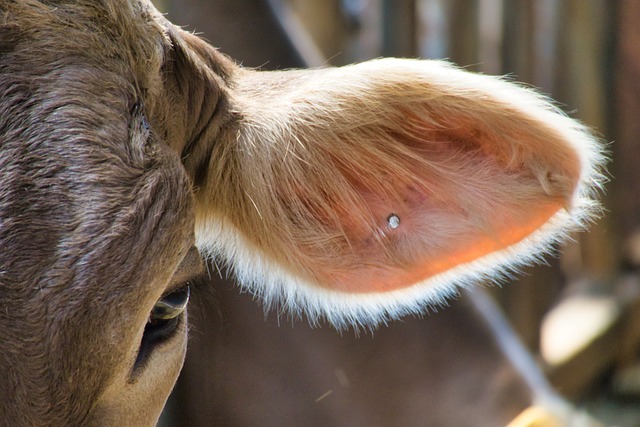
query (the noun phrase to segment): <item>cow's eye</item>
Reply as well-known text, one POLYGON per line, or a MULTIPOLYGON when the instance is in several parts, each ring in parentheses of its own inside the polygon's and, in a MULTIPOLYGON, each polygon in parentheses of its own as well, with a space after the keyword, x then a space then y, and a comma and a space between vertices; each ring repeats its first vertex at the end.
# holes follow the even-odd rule
POLYGON ((145 327, 142 339, 134 367, 134 372, 139 371, 155 347, 173 336, 183 316, 181 315, 185 312, 190 296, 190 289, 187 284, 181 288, 166 295, 157 301, 152 309, 145 327))
POLYGON ((184 287, 165 296, 156 302, 150 314, 148 324, 151 325, 160 325, 177 318, 179 316, 184 312, 188 303, 190 295, 190 290, 189 286, 184 286, 184 287))

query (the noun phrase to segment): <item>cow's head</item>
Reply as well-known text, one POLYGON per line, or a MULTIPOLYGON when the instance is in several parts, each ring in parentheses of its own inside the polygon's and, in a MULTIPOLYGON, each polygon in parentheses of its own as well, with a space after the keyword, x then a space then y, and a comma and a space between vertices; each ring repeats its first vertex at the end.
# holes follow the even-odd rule
POLYGON ((0 343, 0 419, 8 424, 95 424, 142 425, 155 422, 181 366, 186 344, 186 283, 202 269, 199 252, 228 264, 241 284, 271 303, 281 303, 295 312, 305 310, 313 320, 323 316, 336 325, 370 325, 422 309, 455 293, 456 286, 497 275, 535 258, 567 231, 582 223, 592 209, 591 192, 598 183, 601 154, 590 133, 532 92, 495 78, 467 73, 444 63, 412 60, 380 60, 337 69, 264 73, 241 68, 196 37, 170 24, 145 0, 3 0, 0 4, 0 343))

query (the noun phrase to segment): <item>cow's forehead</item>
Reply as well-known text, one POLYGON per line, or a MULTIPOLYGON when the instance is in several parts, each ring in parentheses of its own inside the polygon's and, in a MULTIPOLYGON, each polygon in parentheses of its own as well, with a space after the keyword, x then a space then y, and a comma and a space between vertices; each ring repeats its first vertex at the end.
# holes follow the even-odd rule
MULTIPOLYGON (((71 2, 49 2, 45 4, 33 2, 11 2, 0 7, 7 25, 3 26, 3 31, 10 34, 2 34, 3 54, 11 53, 15 60, 6 62, 31 72, 34 76, 43 75, 54 70, 71 70, 79 68, 91 69, 96 78, 107 79, 104 83, 105 89, 115 89, 107 86, 113 83, 106 73, 113 73, 139 91, 150 91, 158 81, 160 67, 169 44, 164 32, 164 19, 145 2, 136 1, 108 2, 83 0, 71 2)), ((93 83, 89 75, 84 75, 85 83, 93 83)))
MULTIPOLYGON (((4 218, 14 217, 18 210, 23 235, 43 235, 32 227, 47 230, 48 241, 43 242, 42 251, 72 247, 77 234, 116 236, 148 217, 143 214, 156 207, 167 196, 176 202, 163 207, 179 223, 190 202, 190 184, 178 156, 167 147, 161 123, 154 123, 152 116, 162 89, 162 62, 169 45, 156 11, 144 2, 137 1, 105 2, 92 0, 68 2, 9 2, 0 6, 8 25, 0 27, 11 35, 0 34, 0 132, 2 136, 0 170, 3 177, 0 190, 4 218), (109 227, 110 218, 121 218, 124 224, 109 232, 99 227, 109 227), (14 203, 21 204, 20 209, 9 208, 14 203), (84 225, 93 229, 82 230, 84 225)), ((10 241, 16 246, 20 239, 10 241)), ((165 232, 172 226, 165 224, 165 232)))

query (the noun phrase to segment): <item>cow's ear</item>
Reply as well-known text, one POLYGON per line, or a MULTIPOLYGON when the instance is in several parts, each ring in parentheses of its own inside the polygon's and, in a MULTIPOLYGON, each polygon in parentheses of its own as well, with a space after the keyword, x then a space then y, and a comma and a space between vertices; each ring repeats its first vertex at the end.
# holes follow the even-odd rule
POLYGON ((599 184, 602 156, 597 142, 583 126, 568 118, 536 93, 496 78, 468 73, 444 63, 412 60, 378 60, 349 67, 301 72, 251 73, 238 77, 235 98, 238 120, 216 144, 211 157, 206 185, 198 192, 197 237, 201 250, 227 261, 242 285, 266 299, 268 305, 278 300, 295 311, 304 310, 313 318, 325 315, 333 324, 370 324, 420 310, 455 293, 457 286, 484 279, 500 277, 523 263, 536 260, 553 242, 584 222, 594 207, 592 192, 599 184))

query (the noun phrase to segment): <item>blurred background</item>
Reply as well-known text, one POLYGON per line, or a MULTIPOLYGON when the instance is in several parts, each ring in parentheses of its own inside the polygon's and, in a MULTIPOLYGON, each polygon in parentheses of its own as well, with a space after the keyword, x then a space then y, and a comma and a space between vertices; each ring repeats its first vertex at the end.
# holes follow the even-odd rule
MULTIPOLYGON (((243 65, 267 70, 296 67, 341 65, 382 56, 444 58, 470 70, 509 77, 535 87, 556 100, 566 113, 590 125, 609 145, 609 181, 602 197, 606 211, 588 232, 577 233, 556 258, 548 258, 548 265, 528 269, 515 283, 489 290, 522 342, 558 393, 603 421, 605 425, 640 426, 640 142, 640 0, 158 0, 154 1, 172 22, 198 34, 243 65)), ((164 425, 245 425, 229 411, 259 411, 250 402, 243 408, 227 408, 252 399, 229 372, 247 370, 254 376, 245 383, 265 381, 272 385, 262 391, 277 394, 276 387, 295 384, 297 398, 306 391, 294 373, 310 364, 327 362, 318 355, 329 347, 344 346, 341 340, 354 340, 353 334, 341 338, 327 327, 312 331, 303 323, 279 322, 276 314, 265 316, 249 295, 241 295, 227 282, 217 280, 191 308, 193 323, 189 354, 183 375, 168 407, 164 425), (239 353, 281 350, 295 359, 276 354, 255 354, 249 368, 239 355, 224 352, 234 345, 239 353), (277 363, 257 369, 255 360, 272 357, 277 363), (194 417, 193 412, 205 412, 209 401, 213 410, 203 418, 194 417), (264 372, 287 375, 287 379, 264 378, 264 372), (237 389, 217 384, 226 381, 237 385, 237 389)), ((439 314, 421 321, 407 320, 404 326, 390 326, 390 331, 404 327, 421 331, 403 339, 420 340, 424 329, 435 328, 439 314)), ((280 406, 275 397, 268 405, 275 412, 301 413, 287 425, 307 425, 303 411, 291 401, 280 406)), ((316 425, 360 425, 357 421, 315 413, 316 425)), ((449 394, 448 400, 458 400, 460 410, 447 406, 450 414, 468 407, 479 413, 484 410, 449 394)), ((349 382, 334 366, 330 376, 344 389, 349 382)), ((367 400, 379 410, 395 402, 389 393, 383 401, 367 400)), ((398 421, 399 425, 464 425, 452 423, 398 421)), ((423 381, 445 387, 447 382, 425 374, 423 381)), ((356 392, 349 394, 353 407, 361 406, 356 392)), ((473 360, 464 367, 472 376, 473 360)), ((372 344, 364 337, 355 346, 372 344)), ((357 363, 369 363, 366 357, 357 363)))

